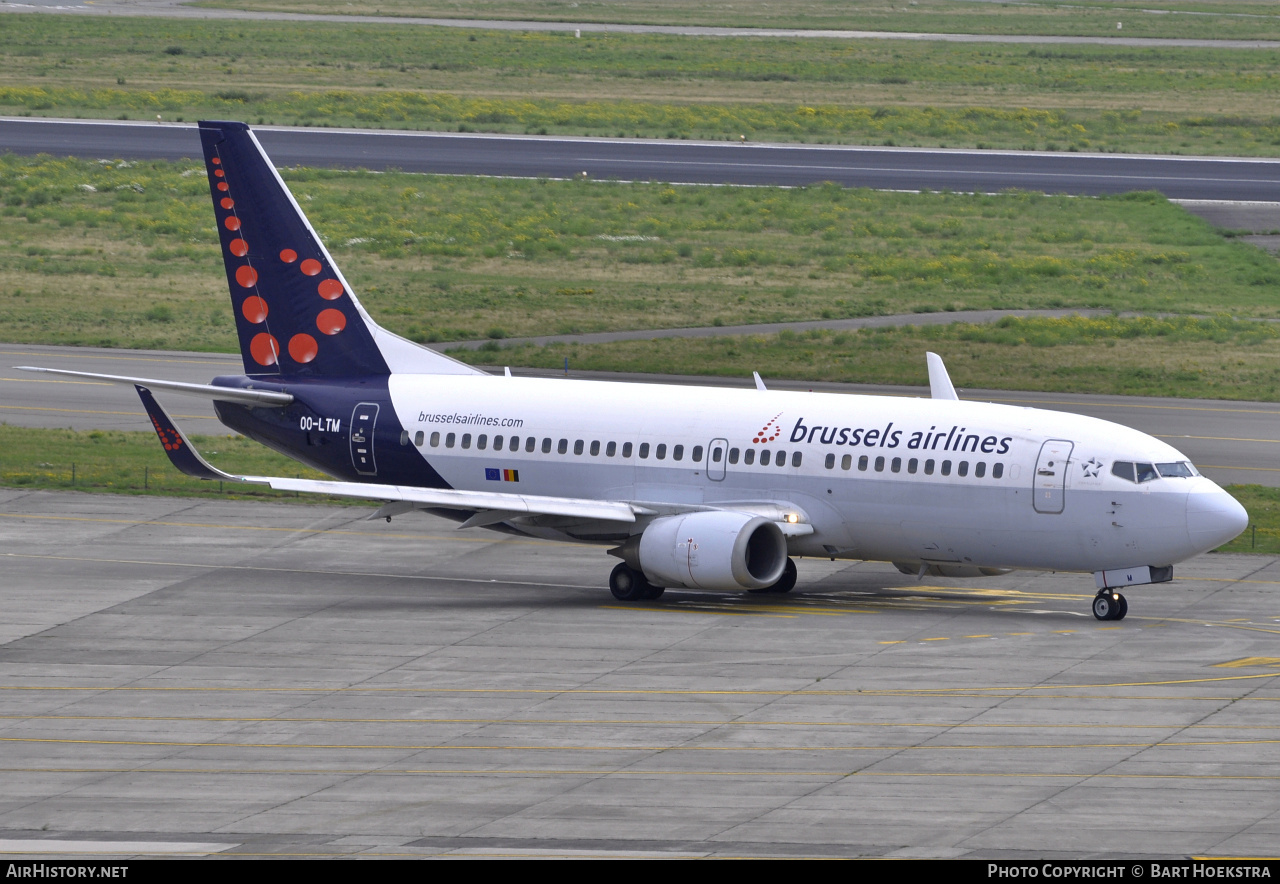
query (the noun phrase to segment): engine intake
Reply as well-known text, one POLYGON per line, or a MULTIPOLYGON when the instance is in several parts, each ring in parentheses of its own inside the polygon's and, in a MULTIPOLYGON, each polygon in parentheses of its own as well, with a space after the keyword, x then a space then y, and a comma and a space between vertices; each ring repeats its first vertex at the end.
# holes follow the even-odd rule
POLYGON ((649 524, 636 542, 634 537, 615 552, 631 566, 641 571, 650 582, 658 586, 730 591, 765 588, 780 580, 787 561, 786 539, 778 525, 765 517, 730 511, 709 511, 661 517, 649 524))

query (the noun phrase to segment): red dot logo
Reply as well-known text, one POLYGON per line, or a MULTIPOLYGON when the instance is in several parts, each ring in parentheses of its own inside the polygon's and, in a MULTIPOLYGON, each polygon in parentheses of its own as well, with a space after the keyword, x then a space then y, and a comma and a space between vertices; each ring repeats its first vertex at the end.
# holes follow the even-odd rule
POLYGON ((339 310, 331 308, 321 311, 317 318, 316 323, 318 330, 326 335, 336 335, 344 329, 346 324, 346 316, 339 310))
POLYGON ((229 210, 234 207, 234 201, 228 197, 223 197, 220 202, 221 208, 229 210))
POLYGON ((228 246, 229 250, 234 256, 241 257, 245 256, 248 251, 248 247, 247 243, 244 239, 238 238, 231 241, 228 246))
POLYGON ((268 366, 277 364, 279 355, 278 340, 268 333, 258 333, 250 343, 250 354, 259 365, 268 366))
POLYGON ((318 284, 318 292, 321 297, 327 300, 333 300, 341 297, 344 292, 342 284, 337 279, 327 279, 318 284))
POLYGON ((240 229, 241 223, 237 217, 233 216, 229 216, 224 221, 224 226, 231 231, 236 231, 240 229))
POLYGON ((215 165, 221 165, 221 160, 219 157, 215 157, 210 161, 215 165))
POLYGON ((214 175, 219 178, 223 178, 225 176, 225 172, 220 169, 214 169, 214 175))
POLYGON ((299 363, 308 363, 316 357, 318 350, 317 342, 313 337, 307 334, 297 334, 291 338, 288 347, 289 354, 293 360, 299 363))
POLYGON ((314 259, 305 259, 300 265, 300 269, 306 276, 314 276, 319 274, 323 268, 320 262, 314 259))
POLYGON ((245 265, 238 268, 235 274, 236 281, 243 287, 248 288, 253 287, 259 278, 256 270, 250 266, 245 265))
POLYGON ((228 191, 228 184, 224 181, 218 181, 217 184, 217 189, 224 192, 228 191))
POLYGON ((241 308, 242 314, 247 321, 256 324, 263 322, 267 316, 268 312, 268 308, 264 299, 256 295, 247 298, 241 308))
POLYGON ((285 263, 292 263, 297 260, 297 253, 291 249, 284 249, 279 253, 280 260, 285 263))

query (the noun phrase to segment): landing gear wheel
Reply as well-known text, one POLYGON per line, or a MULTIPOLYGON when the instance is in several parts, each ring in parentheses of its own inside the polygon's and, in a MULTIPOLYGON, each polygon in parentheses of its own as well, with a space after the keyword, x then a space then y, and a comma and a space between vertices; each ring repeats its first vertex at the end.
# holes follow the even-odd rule
POLYGON ((790 592, 794 587, 797 581, 797 570, 793 560, 788 557, 781 576, 773 585, 749 591, 753 593, 764 594, 785 594, 790 592))
POLYGON ((1110 620, 1121 620, 1127 613, 1127 602, 1124 596, 1111 590, 1104 590, 1095 597, 1092 606, 1093 614, 1099 621, 1110 620))
POLYGON ((643 597, 644 600, 655 600, 661 598, 665 592, 665 588, 660 586, 655 586, 646 582, 647 590, 643 597))
POLYGON ((641 572, 634 570, 624 563, 619 563, 610 574, 609 583, 611 592, 615 598, 621 601, 634 601, 658 598, 665 589, 661 587, 656 587, 649 583, 641 572))

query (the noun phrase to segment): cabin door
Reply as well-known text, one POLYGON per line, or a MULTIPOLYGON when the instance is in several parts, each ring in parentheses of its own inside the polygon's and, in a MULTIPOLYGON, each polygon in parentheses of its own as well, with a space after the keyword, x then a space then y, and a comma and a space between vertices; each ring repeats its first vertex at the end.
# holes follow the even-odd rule
POLYGON ((351 420, 350 441, 350 450, 353 466, 358 474, 372 476, 377 474, 376 463, 374 455, 374 433, 379 410, 378 403, 360 403, 354 408, 351 420))
POLYGON ((1034 473, 1033 500, 1034 509, 1038 512, 1049 514, 1058 514, 1063 512, 1065 504, 1065 486, 1067 475, 1067 470, 1074 444, 1065 440, 1049 440, 1042 444, 1034 473))
POLYGON ((726 439, 719 438, 712 440, 708 446, 706 466, 706 477, 713 481, 723 481, 726 475, 728 443, 726 439))

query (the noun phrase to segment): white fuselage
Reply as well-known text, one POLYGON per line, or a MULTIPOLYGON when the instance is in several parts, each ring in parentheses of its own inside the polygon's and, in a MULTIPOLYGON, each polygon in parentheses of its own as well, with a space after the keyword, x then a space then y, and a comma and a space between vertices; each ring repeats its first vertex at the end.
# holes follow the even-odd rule
MULTIPOLYGON (((653 503, 657 513, 666 505, 778 504, 781 510, 795 510, 813 531, 787 537, 791 554, 907 562, 1085 571, 1167 565, 1214 548, 1243 530, 1243 509, 1213 482, 1197 475, 1165 476, 1139 482, 1112 474, 1115 463, 1178 464, 1187 458, 1158 439, 1110 422, 1057 412, 966 401, 502 377, 394 374, 390 380, 390 396, 408 441, 453 488, 653 503)), ((529 525, 529 533, 567 538, 593 537, 591 525, 529 525)))

